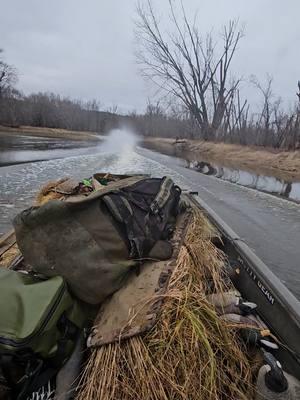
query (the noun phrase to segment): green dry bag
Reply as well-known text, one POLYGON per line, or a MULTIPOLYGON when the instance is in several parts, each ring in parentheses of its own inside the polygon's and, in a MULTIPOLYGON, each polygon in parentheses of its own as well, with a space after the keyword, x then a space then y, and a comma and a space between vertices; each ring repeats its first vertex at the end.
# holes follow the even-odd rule
POLYGON ((43 376, 46 380, 54 375, 71 354, 77 336, 87 321, 85 305, 72 298, 62 277, 58 276, 45 280, 31 274, 0 268, 0 365, 4 375, 14 392, 14 398, 21 399, 44 384, 39 377, 43 376))

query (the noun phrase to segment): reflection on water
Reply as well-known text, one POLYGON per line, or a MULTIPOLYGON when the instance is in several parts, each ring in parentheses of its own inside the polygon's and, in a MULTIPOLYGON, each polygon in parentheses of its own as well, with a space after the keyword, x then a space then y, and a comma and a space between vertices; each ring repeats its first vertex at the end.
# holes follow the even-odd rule
POLYGON ((187 161, 187 167, 207 175, 212 175, 218 178, 234 183, 272 194, 278 195, 295 201, 300 202, 300 182, 293 182, 293 183, 278 179, 274 177, 262 175, 258 175, 246 171, 220 166, 202 161, 187 161))
POLYGON ((44 137, 40 137, 21 135, 6 135, 1 133, 0 138, 0 166, 10 165, 29 162, 33 161, 55 159, 78 155, 95 153, 95 147, 97 147, 97 141, 92 141, 76 140, 44 137))

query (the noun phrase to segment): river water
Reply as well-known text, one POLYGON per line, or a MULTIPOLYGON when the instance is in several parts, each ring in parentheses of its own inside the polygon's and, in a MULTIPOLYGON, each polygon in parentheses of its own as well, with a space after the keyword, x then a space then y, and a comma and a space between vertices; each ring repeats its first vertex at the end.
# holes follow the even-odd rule
MULTIPOLYGON (((63 149, 55 147, 51 149, 46 146, 46 157, 72 155, 67 157, 15 165, 8 165, 0 167, 0 236, 12 227, 11 221, 16 214, 25 208, 31 206, 39 188, 47 182, 69 176, 79 180, 86 177, 90 177, 94 172, 107 172, 124 174, 137 173, 144 173, 159 177, 168 175, 183 189, 198 191, 200 195, 250 246, 257 254, 296 296, 300 298, 299 244, 300 240, 300 205, 242 186, 235 185, 223 179, 218 179, 214 176, 206 176, 210 166, 202 166, 189 165, 182 159, 167 156, 137 147, 137 140, 133 135, 115 132, 101 144, 88 145, 84 148, 72 147, 73 143, 66 143, 63 149), (77 151, 83 151, 88 153, 78 155, 77 151)), ((35 142, 39 142, 41 146, 45 143, 43 139, 35 138, 35 142)), ((15 158, 20 159, 17 154, 19 150, 15 149, 15 158)))
POLYGON ((186 167, 197 171, 206 175, 210 175, 233 183, 279 196, 286 198, 293 201, 300 202, 300 182, 292 182, 286 181, 270 176, 255 174, 248 171, 221 166, 216 164, 203 161, 185 161, 186 167))
MULTIPOLYGON (((100 135, 93 141, 76 140, 18 135, 1 134, 0 139, 0 167, 24 163, 65 158, 67 157, 85 155, 95 154, 99 152, 109 152, 116 153, 123 150, 124 145, 132 149, 138 139, 131 133, 114 129, 108 139, 100 135), (125 134, 126 140, 123 139, 125 134)), ((300 182, 292 182, 281 180, 271 176, 261 175, 239 169, 231 168, 205 161, 187 160, 179 158, 177 162, 181 162, 185 167, 199 172, 206 175, 212 175, 218 178, 240 185, 286 198, 293 201, 300 202, 300 182)))
POLYGON ((0 167, 4 166, 43 160, 62 158, 71 156, 95 153, 97 148, 100 144, 99 139, 95 137, 95 141, 74 140, 49 137, 40 137, 24 135, 10 135, 1 132, 0 137, 0 167))
POLYGON ((101 143, 97 143, 92 146, 87 144, 82 148, 74 147, 73 141, 62 141, 62 148, 58 148, 58 140, 54 140, 42 150, 45 140, 40 138, 18 138, 15 148, 10 150, 11 156, 10 160, 11 164, 15 161, 15 165, 6 165, 0 168, 0 236, 11 228, 11 220, 20 210, 30 206, 40 187, 49 181, 57 180, 63 177, 72 177, 78 180, 89 177, 96 172, 109 172, 118 174, 143 173, 162 176, 167 174, 176 178, 179 183, 183 183, 179 175, 170 169, 135 152, 134 147, 137 139, 132 135, 115 131, 108 139, 101 143), (27 143, 30 148, 33 142, 39 145, 34 149, 19 150, 17 145, 27 143), (35 161, 41 158, 47 161, 35 161), (48 160, 52 154, 54 159, 48 160))

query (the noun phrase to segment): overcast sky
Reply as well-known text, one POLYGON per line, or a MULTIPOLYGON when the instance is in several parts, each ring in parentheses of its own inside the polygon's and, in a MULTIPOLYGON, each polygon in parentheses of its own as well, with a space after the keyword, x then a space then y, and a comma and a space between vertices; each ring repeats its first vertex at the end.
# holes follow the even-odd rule
MULTIPOLYGON (((5 61, 16 66, 19 73, 18 88, 27 93, 41 91, 50 91, 77 98, 92 99, 96 97, 106 108, 116 103, 123 112, 134 109, 142 112, 148 99, 154 93, 139 75, 134 56, 134 34, 135 0, 0 0, 0 48, 3 48, 5 61)), ((295 94, 300 73, 299 63, 300 59, 300 0, 191 0, 182 0, 189 14, 198 10, 199 30, 205 34, 214 27, 216 34, 227 20, 239 18, 240 22, 245 24, 245 36, 240 44, 234 66, 234 73, 247 79, 252 73, 262 80, 267 72, 274 77, 274 92, 283 98, 286 105, 291 104, 296 98, 295 94)), ((167 16, 167 0, 156 0, 157 10, 163 17, 167 16)), ((250 90, 247 94, 251 101, 256 101, 255 93, 250 90)))

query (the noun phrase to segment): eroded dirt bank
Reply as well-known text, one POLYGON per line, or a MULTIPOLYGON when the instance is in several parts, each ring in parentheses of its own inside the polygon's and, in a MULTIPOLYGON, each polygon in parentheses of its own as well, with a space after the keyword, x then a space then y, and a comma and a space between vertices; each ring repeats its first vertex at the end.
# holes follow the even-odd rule
POLYGON ((287 181, 296 181, 300 180, 300 150, 288 152, 262 148, 220 143, 205 142, 198 140, 187 140, 176 143, 174 139, 158 138, 153 138, 145 137, 142 144, 147 148, 166 154, 183 158, 189 161, 202 161, 213 162, 220 165, 246 170, 259 174, 269 175, 287 181))

